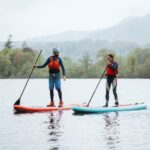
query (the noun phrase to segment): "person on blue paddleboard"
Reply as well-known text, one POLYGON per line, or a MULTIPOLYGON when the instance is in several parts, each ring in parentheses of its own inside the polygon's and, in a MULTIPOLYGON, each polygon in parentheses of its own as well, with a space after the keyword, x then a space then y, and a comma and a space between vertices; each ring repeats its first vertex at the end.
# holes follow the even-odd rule
POLYGON ((49 70, 49 82, 50 98, 50 104, 46 106, 51 107, 55 107, 54 98, 54 85, 58 93, 59 99, 59 103, 58 107, 63 107, 62 93, 61 89, 60 68, 62 69, 64 81, 66 79, 65 74, 65 67, 64 67, 62 59, 59 56, 59 48, 53 48, 53 55, 47 58, 47 59, 43 65, 34 66, 37 68, 43 68, 47 66, 48 66, 49 70))
POLYGON ((108 107, 109 99, 109 95, 111 84, 112 86, 113 92, 115 100, 115 106, 118 106, 119 104, 117 92, 117 80, 118 68, 118 64, 114 59, 114 55, 112 54, 108 54, 107 58, 108 62, 107 62, 106 77, 106 96, 105 94, 106 100, 106 105, 105 103, 104 107, 108 107))

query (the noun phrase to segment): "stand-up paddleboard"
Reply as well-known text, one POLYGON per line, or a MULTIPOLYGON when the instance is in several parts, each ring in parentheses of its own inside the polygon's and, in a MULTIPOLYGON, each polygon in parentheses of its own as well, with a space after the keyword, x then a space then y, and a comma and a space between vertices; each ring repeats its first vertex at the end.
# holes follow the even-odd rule
POLYGON ((146 104, 142 103, 135 103, 137 104, 132 104, 120 105, 117 107, 89 107, 77 106, 73 106, 72 109, 75 113, 103 113, 112 112, 125 111, 129 111, 140 110, 145 109, 147 108, 146 104))
POLYGON ((77 104, 69 104, 71 105, 67 105, 62 107, 50 107, 44 106, 46 107, 42 106, 44 107, 36 106, 28 106, 30 107, 26 106, 18 105, 14 105, 14 110, 17 112, 22 112, 26 113, 30 112, 28 113, 41 112, 55 111, 64 110, 70 110, 73 106, 77 106, 77 104))

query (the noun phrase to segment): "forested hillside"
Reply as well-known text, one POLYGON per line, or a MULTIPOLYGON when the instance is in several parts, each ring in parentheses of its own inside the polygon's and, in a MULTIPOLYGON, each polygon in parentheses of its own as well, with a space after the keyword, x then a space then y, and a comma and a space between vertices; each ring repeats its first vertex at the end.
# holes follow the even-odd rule
MULTIPOLYGON (((116 56, 116 60, 119 64, 119 72, 118 76, 124 78, 150 78, 150 49, 144 49, 138 48, 133 51, 126 56, 122 56, 117 54, 113 51, 105 49, 102 49, 97 52, 94 59, 92 59, 88 52, 82 53, 82 55, 81 59, 77 59, 77 61, 73 61, 75 60, 66 56, 62 58, 66 69, 66 73, 68 78, 96 78, 100 77, 105 67, 106 63, 106 58, 108 53, 112 53, 116 56)), ((0 78, 27 78, 32 68, 38 52, 30 49, 20 49, 4 48, 0 53, 0 78)), ((33 74, 32 77, 35 78, 43 78, 48 77, 48 71, 47 66, 44 70, 39 69, 35 69, 33 74)), ((44 63, 44 62, 46 58, 42 55, 39 60, 38 64, 44 63)), ((78 53, 74 56, 77 57, 78 53)))

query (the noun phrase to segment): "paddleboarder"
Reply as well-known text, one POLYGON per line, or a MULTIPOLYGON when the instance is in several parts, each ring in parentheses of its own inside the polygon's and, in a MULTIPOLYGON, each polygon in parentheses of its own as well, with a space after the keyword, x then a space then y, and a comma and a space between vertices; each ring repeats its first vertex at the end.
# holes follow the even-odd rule
POLYGON ((59 99, 59 103, 58 107, 63 107, 62 93, 61 88, 60 70, 61 67, 63 74, 64 81, 66 79, 65 74, 65 70, 62 59, 59 56, 59 48, 53 48, 53 55, 47 58, 47 59, 43 65, 33 66, 36 68, 43 68, 47 66, 48 66, 49 70, 49 82, 50 98, 50 104, 46 106, 51 107, 55 107, 54 98, 54 85, 58 93, 59 99))
POLYGON ((115 106, 118 106, 119 104, 117 92, 116 89, 117 91, 117 76, 116 76, 118 73, 118 64, 114 59, 114 55, 112 54, 108 54, 107 59, 108 60, 106 72, 106 97, 105 95, 106 99, 106 105, 105 103, 104 107, 108 107, 109 99, 109 95, 111 84, 112 86, 113 92, 115 100, 115 106))

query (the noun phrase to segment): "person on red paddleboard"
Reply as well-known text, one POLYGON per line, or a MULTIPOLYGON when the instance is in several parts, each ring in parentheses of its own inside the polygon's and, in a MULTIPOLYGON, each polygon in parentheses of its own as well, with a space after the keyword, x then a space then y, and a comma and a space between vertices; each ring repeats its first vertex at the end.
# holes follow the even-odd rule
POLYGON ((117 76, 116 76, 118 73, 118 64, 114 59, 114 55, 112 54, 108 54, 107 58, 108 60, 106 72, 106 96, 105 94, 106 100, 106 105, 105 103, 104 107, 108 107, 109 99, 109 95, 111 84, 112 86, 113 92, 115 100, 115 106, 118 106, 119 104, 117 92, 116 89, 117 91, 117 76))
POLYGON ((63 74, 64 81, 66 79, 65 74, 65 70, 62 59, 59 56, 59 48, 53 48, 53 55, 47 58, 47 59, 43 65, 34 66, 37 68, 45 68, 43 67, 48 66, 49 70, 49 82, 50 98, 51 100, 49 105, 46 106, 51 107, 55 107, 54 100, 54 85, 57 91, 58 91, 59 101, 60 101, 58 107, 63 107, 62 93, 61 88, 60 70, 61 67, 63 74))

